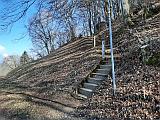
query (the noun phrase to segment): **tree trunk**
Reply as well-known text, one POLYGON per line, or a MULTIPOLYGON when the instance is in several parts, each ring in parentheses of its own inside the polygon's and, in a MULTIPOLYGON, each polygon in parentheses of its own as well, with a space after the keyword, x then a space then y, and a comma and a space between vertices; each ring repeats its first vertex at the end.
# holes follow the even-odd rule
POLYGON ((92 36, 92 31, 91 18, 91 10, 89 8, 89 18, 88 22, 89 24, 90 36, 92 36))
POLYGON ((125 23, 126 25, 127 23, 130 27, 130 25, 134 25, 134 24, 131 19, 130 16, 130 7, 128 1, 129 0, 123 0, 122 3, 123 11, 123 15, 125 23))

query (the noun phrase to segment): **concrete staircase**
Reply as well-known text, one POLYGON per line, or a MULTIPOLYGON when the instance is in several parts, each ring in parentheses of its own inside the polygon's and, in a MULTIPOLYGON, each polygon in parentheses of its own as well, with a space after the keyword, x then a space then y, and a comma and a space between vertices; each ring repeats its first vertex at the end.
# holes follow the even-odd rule
POLYGON ((106 62, 102 61, 100 65, 93 71, 95 72, 92 72, 90 76, 82 83, 82 85, 78 90, 78 97, 80 97, 82 99, 87 99, 87 98, 92 96, 92 95, 98 86, 105 80, 106 80, 107 76, 111 73, 111 64, 106 64, 106 62))
MULTIPOLYGON (((87 80, 82 81, 81 85, 78 89, 78 95, 77 93, 78 98, 82 99, 86 99, 92 96, 92 95, 95 91, 98 86, 105 80, 107 79, 108 75, 111 75, 111 68, 112 70, 111 62, 110 49, 106 49, 105 52, 105 56, 106 56, 105 60, 102 60, 99 65, 95 68, 95 70, 91 72, 91 74, 85 79, 87 80)), ((115 63, 119 62, 121 58, 120 54, 118 54, 118 52, 115 48, 114 51, 114 57, 115 63)), ((101 48, 99 48, 96 50, 97 54, 101 55, 102 53, 102 52, 101 48)))

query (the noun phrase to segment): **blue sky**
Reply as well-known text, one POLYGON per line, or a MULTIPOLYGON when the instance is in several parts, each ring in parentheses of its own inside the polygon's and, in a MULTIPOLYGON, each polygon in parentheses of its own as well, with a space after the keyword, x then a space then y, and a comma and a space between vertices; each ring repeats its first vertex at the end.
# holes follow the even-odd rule
POLYGON ((17 25, 15 23, 14 27, 13 27, 11 32, 0 33, 0 58, 2 61, 2 58, 7 56, 8 55, 20 55, 22 54, 24 50, 29 51, 31 49, 32 45, 31 40, 30 40, 28 35, 22 39, 18 40, 16 40, 22 36, 26 33, 26 29, 22 26, 24 25, 19 25, 21 24, 17 25))
MULTIPOLYGON (((25 27, 25 24, 26 26, 29 18, 29 16, 31 16, 34 12, 33 8, 32 8, 25 17, 21 19, 21 20, 14 24, 11 30, 11 31, 0 32, 0 63, 2 62, 3 58, 9 55, 20 55, 26 50, 28 53, 32 47, 32 44, 30 39, 27 33, 27 31, 25 27), (26 35, 25 37, 19 40, 17 40, 23 36, 26 35)), ((2 4, 0 4, 0 7, 2 7, 2 4)))

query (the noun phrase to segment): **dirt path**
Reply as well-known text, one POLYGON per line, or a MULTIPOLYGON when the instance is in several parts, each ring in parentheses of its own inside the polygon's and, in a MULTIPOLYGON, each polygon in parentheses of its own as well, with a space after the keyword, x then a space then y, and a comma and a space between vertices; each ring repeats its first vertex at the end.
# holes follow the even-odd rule
POLYGON ((9 120, 7 119, 2 116, 0 116, 0 120, 9 120))
POLYGON ((73 113, 75 109, 71 107, 61 104, 60 103, 39 98, 20 93, 15 93, 3 91, 0 91, 0 115, 0 120, 38 120, 86 120, 85 118, 77 117, 74 116, 73 113), (1 115, 3 115, 7 118, 5 118, 2 116, 1 115))

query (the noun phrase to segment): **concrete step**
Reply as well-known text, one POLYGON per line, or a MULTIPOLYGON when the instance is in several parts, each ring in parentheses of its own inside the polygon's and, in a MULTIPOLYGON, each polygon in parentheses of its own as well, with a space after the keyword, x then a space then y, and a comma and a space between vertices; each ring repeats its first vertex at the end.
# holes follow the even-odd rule
POLYGON ((103 79, 103 81, 106 77, 106 75, 100 75, 100 73, 92 73, 91 77, 98 79, 103 79))
MULTIPOLYGON (((111 59, 112 58, 107 58, 107 59, 102 61, 102 65, 105 64, 112 64, 111 59)), ((121 58, 114 58, 114 62, 117 63, 121 61, 121 58)))
POLYGON ((100 69, 111 69, 112 65, 108 64, 109 65, 106 64, 104 65, 100 65, 100 69))
POLYGON ((105 59, 101 62, 104 64, 111 65, 111 59, 105 59))
MULTIPOLYGON (((112 49, 106 49, 105 52, 106 54, 110 54, 111 50, 112 49)), ((95 51, 98 53, 102 53, 102 49, 101 51, 102 48, 99 49, 95 51)), ((113 52, 116 53, 117 53, 116 49, 113 49, 113 52)))
POLYGON ((106 59, 108 60, 103 60, 102 63, 104 65, 111 65, 111 59, 106 59))
MULTIPOLYGON (((119 54, 114 54, 114 59, 120 59, 121 57, 121 55, 119 54)), ((111 59, 111 55, 105 55, 105 59, 111 59)), ((102 56, 101 53, 100 56, 102 56)))
POLYGON ((108 74, 111 70, 111 68, 107 68, 103 69, 97 69, 96 73, 108 74))
POLYGON ((77 94, 77 96, 83 98, 83 99, 87 99, 87 96, 81 94, 77 94))
POLYGON ((109 74, 106 73, 102 74, 104 73, 92 73, 92 75, 97 76, 101 76, 105 77, 109 74))
MULTIPOLYGON (((115 59, 117 59, 121 58, 121 55, 119 54, 115 54, 113 55, 115 59)), ((106 55, 106 58, 111 58, 111 55, 106 55)))
POLYGON ((79 93, 85 96, 90 97, 92 95, 93 91, 93 90, 85 88, 80 88, 79 91, 79 93))
POLYGON ((106 78, 99 79, 101 78, 88 78, 87 82, 93 84, 101 84, 105 79, 106 78))
POLYGON ((100 73, 92 73, 92 77, 100 79, 105 79, 108 75, 110 73, 104 73, 106 74, 100 73))
POLYGON ((84 88, 90 89, 94 91, 98 86, 97 84, 89 83, 84 83, 84 88))

